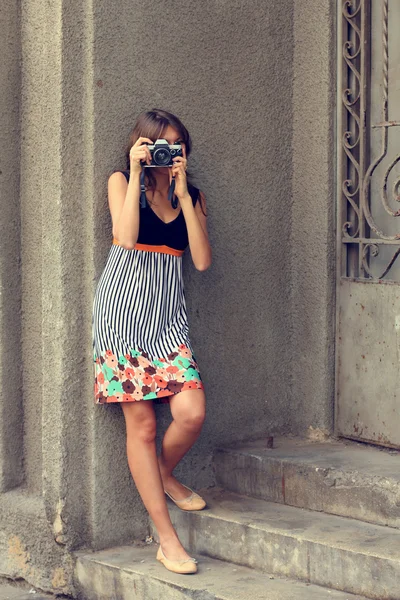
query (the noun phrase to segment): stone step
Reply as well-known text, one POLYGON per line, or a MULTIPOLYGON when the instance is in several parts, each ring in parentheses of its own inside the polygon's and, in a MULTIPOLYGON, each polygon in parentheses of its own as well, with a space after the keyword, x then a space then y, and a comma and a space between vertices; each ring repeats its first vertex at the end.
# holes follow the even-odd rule
POLYGON ((243 567, 197 555, 199 561, 197 574, 191 575, 180 575, 171 573, 155 560, 157 546, 153 544, 144 547, 140 545, 120 547, 93 553, 76 552, 75 582, 80 600, 250 600, 367 600, 359 596, 348 594, 301 582, 281 579, 243 567))
MULTIPOLYGON (((287 577, 379 600, 400 600, 400 530, 374 525, 360 521, 283 505, 249 497, 218 489, 199 491, 207 501, 208 508, 195 512, 181 511, 171 503, 170 514, 181 540, 188 550, 230 562, 287 577)), ((156 533, 153 528, 153 536, 157 539, 156 533)))
POLYGON ((273 449, 267 448, 264 441, 217 450, 214 455, 214 466, 218 485, 231 491, 270 501, 353 518, 400 529, 400 452, 368 446, 364 444, 343 441, 311 442, 307 440, 284 438, 276 438, 273 449))

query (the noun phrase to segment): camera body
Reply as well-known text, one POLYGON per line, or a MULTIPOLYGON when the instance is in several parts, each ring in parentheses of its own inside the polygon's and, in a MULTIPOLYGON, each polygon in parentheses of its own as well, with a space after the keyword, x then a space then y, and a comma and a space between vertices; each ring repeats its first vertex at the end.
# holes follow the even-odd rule
POLYGON ((151 156, 151 164, 144 163, 143 166, 146 167, 173 167, 173 158, 179 156, 183 157, 182 144, 174 144, 172 145, 168 144, 167 140, 161 138, 156 140, 154 144, 148 146, 151 156))

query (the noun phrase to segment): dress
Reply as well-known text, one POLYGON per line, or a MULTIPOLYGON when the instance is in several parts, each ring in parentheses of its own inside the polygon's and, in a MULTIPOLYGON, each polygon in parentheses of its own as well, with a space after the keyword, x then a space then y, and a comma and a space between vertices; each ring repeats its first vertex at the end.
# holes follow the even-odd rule
MULTIPOLYGON (((93 302, 92 325, 95 380, 95 402, 99 404, 151 400, 157 403, 168 403, 170 396, 185 390, 204 388, 189 336, 189 331, 182 274, 182 255, 188 244, 188 234, 182 209, 173 221, 164 224, 148 204, 140 209, 140 220, 138 240, 133 250, 125 249, 114 239, 104 268, 97 285, 93 302)), ((187 185, 194 206, 198 200, 199 190, 191 185, 187 185)), ((122 171, 127 179, 129 182, 129 171, 122 171)))

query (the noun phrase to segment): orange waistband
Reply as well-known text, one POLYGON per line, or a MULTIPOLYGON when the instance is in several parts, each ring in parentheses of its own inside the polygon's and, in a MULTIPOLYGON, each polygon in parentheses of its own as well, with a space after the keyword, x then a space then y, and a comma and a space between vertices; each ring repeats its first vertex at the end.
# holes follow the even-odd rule
MULTIPOLYGON (((156 252, 168 254, 176 256, 182 256, 184 252, 183 250, 178 250, 165 245, 151 245, 147 244, 135 243, 134 249, 145 251, 156 252)), ((120 245, 118 241, 114 237, 113 244, 120 245)))

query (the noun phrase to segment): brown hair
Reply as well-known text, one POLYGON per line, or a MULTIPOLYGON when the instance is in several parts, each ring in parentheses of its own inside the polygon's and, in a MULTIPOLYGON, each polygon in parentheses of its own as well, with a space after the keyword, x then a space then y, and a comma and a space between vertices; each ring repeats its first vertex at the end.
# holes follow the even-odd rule
MULTIPOLYGON (((154 141, 160 138, 163 132, 169 125, 178 131, 180 137, 185 145, 187 158, 189 157, 192 147, 192 143, 190 135, 187 129, 178 117, 167 111, 160 109, 152 109, 152 110, 141 113, 137 119, 133 129, 130 134, 128 145, 125 152, 127 169, 130 170, 130 149, 140 137, 146 137, 154 141)), ((150 189, 154 189, 156 183, 155 178, 150 169, 146 169, 146 181, 147 185, 150 189)), ((200 205, 204 214, 203 203, 200 193, 199 198, 200 205)), ((187 170, 187 180, 190 185, 191 175, 187 170)))

